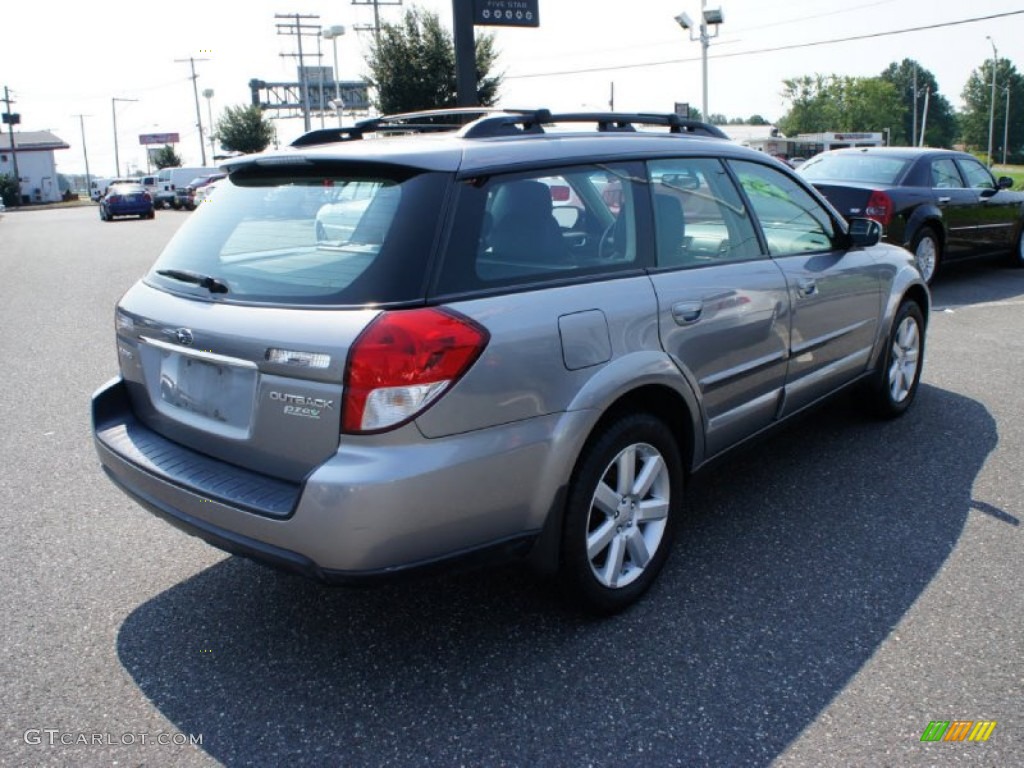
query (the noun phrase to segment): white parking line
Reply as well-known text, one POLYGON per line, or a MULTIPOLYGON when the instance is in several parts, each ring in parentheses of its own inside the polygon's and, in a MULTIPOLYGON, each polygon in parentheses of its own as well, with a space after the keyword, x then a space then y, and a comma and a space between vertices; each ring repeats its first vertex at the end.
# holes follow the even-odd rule
POLYGON ((1005 300, 976 303, 956 304, 945 306, 932 306, 932 313, 944 313, 951 314, 958 310, 967 309, 1006 307, 1024 306, 1024 299, 1019 300, 1005 300))

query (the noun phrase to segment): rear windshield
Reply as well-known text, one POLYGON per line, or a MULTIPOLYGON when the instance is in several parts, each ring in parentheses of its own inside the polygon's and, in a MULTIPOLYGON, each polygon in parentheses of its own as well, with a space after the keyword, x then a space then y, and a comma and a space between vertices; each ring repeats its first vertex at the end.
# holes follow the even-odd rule
POLYGON ((798 173, 805 178, 812 181, 847 181, 892 184, 899 180, 910 163, 909 159, 857 153, 850 154, 820 155, 809 160, 800 166, 798 173))
POLYGON ((226 302, 289 304, 357 305, 399 303, 422 299, 429 257, 437 233, 448 175, 403 169, 366 168, 306 171, 274 176, 237 173, 219 183, 216 198, 198 207, 193 217, 180 228, 145 279, 157 287, 226 302), (213 279, 228 290, 214 294, 196 284, 160 272, 188 273, 213 279))

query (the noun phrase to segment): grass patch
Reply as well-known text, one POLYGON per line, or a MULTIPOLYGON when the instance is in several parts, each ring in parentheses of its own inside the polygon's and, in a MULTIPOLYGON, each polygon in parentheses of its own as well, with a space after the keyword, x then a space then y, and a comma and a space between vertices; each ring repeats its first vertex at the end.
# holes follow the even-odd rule
POLYGON ((1001 176, 1009 176, 1014 179, 1014 189, 1019 190, 1024 190, 1024 166, 1018 165, 1005 165, 997 164, 992 167, 993 173, 997 178, 1001 176))

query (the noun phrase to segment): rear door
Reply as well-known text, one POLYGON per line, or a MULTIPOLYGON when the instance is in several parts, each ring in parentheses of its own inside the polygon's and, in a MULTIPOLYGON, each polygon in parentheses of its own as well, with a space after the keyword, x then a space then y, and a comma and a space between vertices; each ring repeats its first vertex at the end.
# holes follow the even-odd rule
POLYGON ((789 359, 782 415, 792 413, 859 376, 866 369, 878 329, 880 309, 880 275, 868 250, 845 250, 845 237, 828 211, 789 174, 763 164, 745 161, 730 161, 763 232, 769 253, 785 275, 791 307, 789 359))
POLYGON ((659 330, 663 346, 701 397, 706 427, 706 450, 709 457, 770 424, 776 417, 785 381, 789 336, 789 300, 786 281, 780 268, 760 249, 753 222, 723 164, 715 158, 671 158, 648 162, 654 206, 657 265, 651 276, 658 299, 659 330))

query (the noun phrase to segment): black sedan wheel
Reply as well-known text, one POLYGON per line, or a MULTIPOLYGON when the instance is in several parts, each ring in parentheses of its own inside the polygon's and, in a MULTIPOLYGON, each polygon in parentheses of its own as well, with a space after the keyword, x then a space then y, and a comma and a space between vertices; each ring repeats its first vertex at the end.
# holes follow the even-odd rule
POLYGON ((915 261, 924 281, 930 285, 938 269, 941 259, 941 245, 937 236, 931 228, 925 227, 920 230, 914 239, 911 249, 915 256, 915 261))

